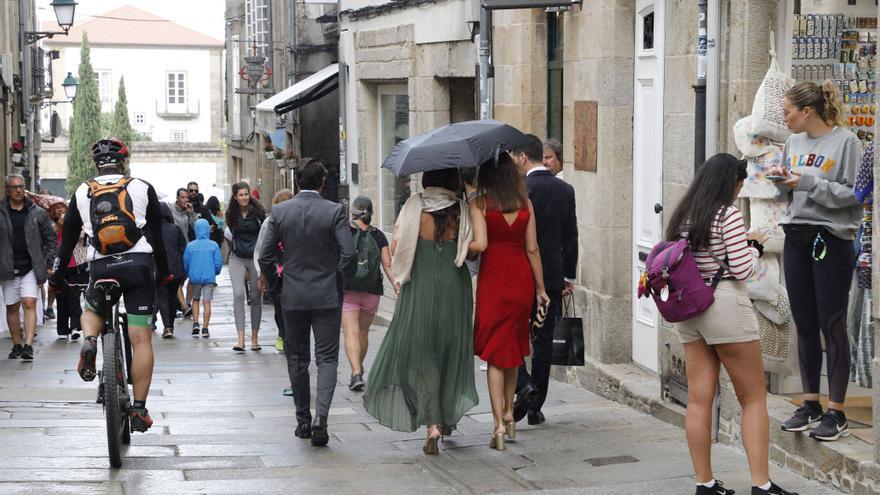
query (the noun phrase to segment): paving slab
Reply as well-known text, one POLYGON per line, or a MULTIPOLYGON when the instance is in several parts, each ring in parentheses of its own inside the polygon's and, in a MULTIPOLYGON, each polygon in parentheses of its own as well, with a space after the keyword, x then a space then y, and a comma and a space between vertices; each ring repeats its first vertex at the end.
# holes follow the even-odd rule
MULTIPOLYGON (((425 456, 422 452, 425 431, 394 433, 364 412, 361 395, 347 390, 349 367, 341 353, 339 376, 329 420, 331 439, 328 448, 316 448, 292 435, 296 427, 292 399, 281 394, 289 384, 284 356, 273 348, 275 333, 271 306, 263 306, 261 352, 232 353, 231 348, 236 341, 228 279, 224 271, 216 293, 210 339, 189 338, 190 320, 177 320, 174 339, 154 338, 156 368, 148 406, 156 424, 147 434, 133 434, 132 445, 124 449, 123 469, 109 469, 102 407, 94 402, 97 384, 81 382, 74 369, 81 344, 55 338, 53 321, 40 328, 34 363, 0 359, 0 444, 19 446, 19 456, 5 455, 0 467, 0 494, 251 494, 369 494, 458 493, 647 494, 656 495, 692 493, 694 481, 683 431, 648 415, 566 384, 553 381, 544 411, 548 422, 540 426, 519 425, 517 436, 502 453, 488 448, 492 422, 484 372, 473 361, 480 403, 461 419, 455 432, 440 444, 440 456, 425 456)), ((747 493, 748 477, 745 458, 740 448, 716 446, 713 459, 717 475, 740 493, 747 493)), ((805 495, 829 495, 835 491, 773 465, 773 478, 805 495)), ((386 328, 377 326, 372 329, 367 364, 369 370, 386 328)), ((7 334, 0 337, 0 349, 11 344, 7 334)), ((312 366, 312 388, 317 374, 312 366)))

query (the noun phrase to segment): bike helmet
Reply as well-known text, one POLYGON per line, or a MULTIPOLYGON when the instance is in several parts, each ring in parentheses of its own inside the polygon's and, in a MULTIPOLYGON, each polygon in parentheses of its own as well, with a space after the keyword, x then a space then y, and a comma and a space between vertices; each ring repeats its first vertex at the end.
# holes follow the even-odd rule
POLYGON ((92 153, 92 157, 97 167, 112 165, 121 165, 129 155, 128 148, 124 142, 114 137, 106 137, 99 140, 92 145, 91 149, 92 153))

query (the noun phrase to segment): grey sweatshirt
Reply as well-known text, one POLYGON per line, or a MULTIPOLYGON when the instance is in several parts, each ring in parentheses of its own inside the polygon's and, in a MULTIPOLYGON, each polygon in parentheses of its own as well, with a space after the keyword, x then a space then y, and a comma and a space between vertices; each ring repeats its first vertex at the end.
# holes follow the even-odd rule
POLYGON ((795 191, 777 184, 778 192, 775 199, 781 202, 789 202, 789 207, 779 224, 812 225, 824 227, 835 236, 847 240, 853 239, 862 215, 862 207, 855 197, 853 188, 863 150, 858 139, 851 131, 838 126, 824 136, 812 138, 806 133, 795 134, 789 137, 784 150, 783 163, 790 170, 803 174, 795 191))

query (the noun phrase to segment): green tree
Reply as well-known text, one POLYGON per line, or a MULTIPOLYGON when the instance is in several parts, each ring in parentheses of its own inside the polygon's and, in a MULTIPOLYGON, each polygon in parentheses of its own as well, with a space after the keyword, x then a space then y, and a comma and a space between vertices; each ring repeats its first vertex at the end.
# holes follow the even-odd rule
POLYGON ((74 113, 71 123, 68 159, 68 175, 66 183, 66 188, 68 195, 72 195, 80 183, 95 176, 96 171, 91 156, 91 145, 101 137, 101 127, 100 123, 101 107, 98 89, 90 59, 90 51, 87 34, 83 32, 83 37, 81 49, 81 61, 79 66, 77 96, 74 103, 74 113))
POLYGON ((124 78, 120 78, 117 100, 110 129, 110 134, 120 139, 130 147, 135 138, 135 132, 130 123, 129 118, 127 104, 127 100, 124 82, 124 78))

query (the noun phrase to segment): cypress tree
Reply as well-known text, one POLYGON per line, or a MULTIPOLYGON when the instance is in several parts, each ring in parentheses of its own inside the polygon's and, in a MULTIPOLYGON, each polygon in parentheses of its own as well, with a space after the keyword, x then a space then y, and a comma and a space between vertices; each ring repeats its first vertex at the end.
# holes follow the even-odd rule
POLYGON ((90 51, 87 34, 83 32, 83 37, 81 49, 81 61, 79 66, 77 96, 74 103, 74 114, 71 122, 68 161, 68 174, 66 184, 67 195, 72 195, 80 183, 95 176, 96 171, 91 155, 91 145, 101 137, 100 119, 101 115, 101 107, 98 89, 90 59, 90 51))
POLYGON ((124 82, 124 78, 121 76, 119 84, 118 95, 110 131, 111 135, 120 139, 127 144, 130 148, 135 136, 135 132, 130 123, 129 118, 127 104, 127 100, 124 82))

